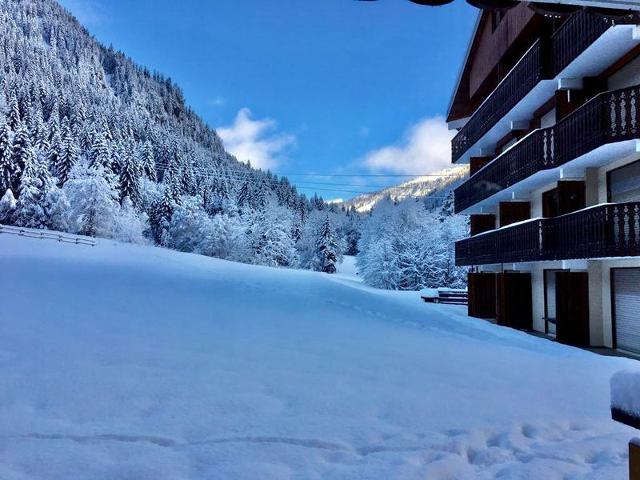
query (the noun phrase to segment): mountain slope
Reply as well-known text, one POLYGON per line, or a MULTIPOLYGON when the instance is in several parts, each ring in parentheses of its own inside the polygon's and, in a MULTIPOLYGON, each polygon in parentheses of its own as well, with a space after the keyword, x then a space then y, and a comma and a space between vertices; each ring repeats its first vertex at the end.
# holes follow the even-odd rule
POLYGON ((625 476, 627 442, 633 431, 613 423, 609 418, 608 380, 613 372, 636 365, 633 360, 603 357, 466 317, 462 307, 423 304, 416 292, 388 292, 368 288, 355 280, 318 273, 244 265, 161 249, 98 240, 95 248, 0 234, 0 332, 0 476, 3 480, 86 479, 321 479, 450 478, 474 480, 508 478, 617 480, 625 476))
POLYGON ((299 254, 294 248, 314 210, 324 210, 322 199, 306 199, 286 180, 243 164, 225 151, 219 137, 185 103, 181 90, 169 78, 137 65, 122 53, 101 45, 66 11, 53 0, 1 0, 0 5, 0 196, 0 222, 140 242, 149 241, 172 248, 267 264, 296 265, 299 254))
POLYGON ((448 193, 461 183, 468 174, 468 166, 464 165, 449 168, 441 171, 431 176, 425 176, 417 177, 392 187, 386 188, 377 192, 369 193, 357 196, 345 202, 344 205, 348 207, 353 207, 360 212, 367 212, 374 208, 376 204, 385 197, 389 197, 393 200, 398 202, 409 198, 424 198, 429 208, 433 208, 441 205, 448 193))

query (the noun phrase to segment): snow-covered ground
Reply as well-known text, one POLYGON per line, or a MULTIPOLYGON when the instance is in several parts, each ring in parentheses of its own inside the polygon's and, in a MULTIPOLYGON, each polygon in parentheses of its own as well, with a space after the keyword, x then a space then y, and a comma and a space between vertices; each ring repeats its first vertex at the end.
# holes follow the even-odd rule
POLYGON ((416 293, 377 291, 365 286, 346 271, 336 276, 250 266, 154 248, 118 244, 100 239, 96 248, 0 235, 0 479, 431 479, 623 479, 626 473, 627 443, 634 431, 609 420, 609 379, 616 370, 639 368, 636 361, 598 356, 466 317, 464 307, 424 304, 416 293))

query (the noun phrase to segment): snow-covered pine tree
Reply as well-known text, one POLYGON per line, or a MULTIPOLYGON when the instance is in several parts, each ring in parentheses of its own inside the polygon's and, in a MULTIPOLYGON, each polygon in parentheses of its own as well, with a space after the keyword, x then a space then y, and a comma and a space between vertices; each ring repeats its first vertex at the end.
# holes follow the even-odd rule
POLYGON ((12 152, 12 144, 11 131, 7 123, 3 122, 0 122, 0 194, 4 195, 5 192, 13 187, 14 179, 19 173, 13 163, 12 152))
POLYGON ((57 180, 58 186, 62 187, 67 181, 74 166, 78 162, 79 156, 79 151, 74 138, 73 138, 69 129, 65 128, 63 131, 62 142, 59 153, 57 156, 57 162, 54 166, 54 170, 57 180))
POLYGON ((7 189, 4 194, 0 199, 0 223, 8 224, 13 223, 13 217, 16 207, 17 203, 11 189, 7 189))
POLYGON ((17 99, 15 96, 12 96, 10 100, 10 110, 7 118, 7 122, 10 128, 14 131, 18 130, 21 123, 21 118, 20 111, 17 99))
POLYGON ((314 269, 326 273, 332 274, 336 272, 336 268, 339 258, 339 250, 336 238, 336 233, 331 223, 329 215, 327 214, 319 232, 319 233, 316 245, 316 252, 314 264, 314 269))
POLYGON ((111 170, 111 156, 104 133, 100 132, 94 132, 92 136, 92 141, 89 154, 90 162, 90 166, 100 165, 104 170, 111 170))
POLYGON ((149 216, 150 228, 154 241, 158 244, 166 245, 165 241, 170 243, 171 239, 167 237, 167 233, 171 219, 175 210, 179 204, 176 200, 176 196, 173 190, 171 182, 168 185, 164 184, 163 192, 161 198, 156 201, 152 204, 149 216))
POLYGON ((13 138, 12 147, 11 160, 13 175, 11 188, 15 192, 20 192, 20 180, 26 164, 28 163, 33 153, 31 149, 29 134, 26 126, 21 124, 18 129, 13 138))
POLYGON ((141 173, 135 156, 125 149, 121 153, 120 161, 119 188, 121 201, 128 198, 135 208, 139 207, 141 203, 140 183, 141 173))
POLYGON ((40 176, 37 157, 33 148, 29 147, 21 154, 21 160, 23 163, 23 168, 20 180, 20 189, 14 216, 15 223, 21 226, 32 228, 46 228, 46 216, 44 208, 44 202, 46 193, 44 184, 40 176))
POLYGON ((146 141, 138 151, 138 164, 140 165, 142 173, 150 180, 155 181, 157 180, 157 176, 155 160, 153 147, 150 141, 146 141))

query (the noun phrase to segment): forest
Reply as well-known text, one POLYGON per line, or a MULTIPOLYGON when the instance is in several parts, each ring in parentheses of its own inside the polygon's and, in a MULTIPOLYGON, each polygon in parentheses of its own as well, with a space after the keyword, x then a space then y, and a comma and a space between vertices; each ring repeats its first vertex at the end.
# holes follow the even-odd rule
POLYGON ((54 0, 5 0, 0 11, 0 172, 0 223, 61 231, 128 242, 151 244, 240 262, 279 267, 304 268, 333 274, 343 254, 358 255, 360 274, 369 285, 392 289, 415 289, 444 286, 464 287, 464 273, 454 266, 453 242, 466 234, 466 219, 453 215, 450 202, 432 209, 419 199, 394 202, 388 198, 366 215, 315 196, 310 199, 298 193, 287 178, 253 168, 227 153, 217 133, 186 105, 182 90, 169 78, 139 66, 118 50, 102 45, 54 0))

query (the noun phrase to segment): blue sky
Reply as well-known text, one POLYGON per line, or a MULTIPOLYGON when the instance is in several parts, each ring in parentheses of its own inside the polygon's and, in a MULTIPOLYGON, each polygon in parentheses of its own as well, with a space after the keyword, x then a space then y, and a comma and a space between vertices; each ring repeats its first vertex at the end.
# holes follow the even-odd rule
MULTIPOLYGON (((61 0, 102 43, 112 44, 141 64, 170 76, 183 88, 187 102, 222 136, 227 148, 243 160, 250 158, 253 164, 283 174, 419 174, 435 172, 448 164, 449 132, 444 128, 443 117, 475 22, 476 11, 461 0, 441 8, 421 7, 404 0, 381 0, 375 3, 346 0, 61 0)), ((293 175, 292 179, 307 195, 316 191, 326 198, 346 198, 379 185, 398 183, 399 177, 313 177, 293 175), (334 182, 344 184, 333 187, 318 184, 334 182)))

